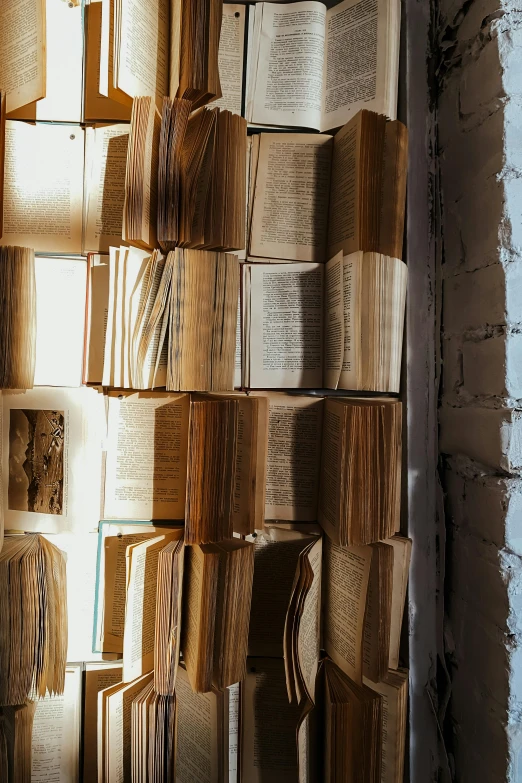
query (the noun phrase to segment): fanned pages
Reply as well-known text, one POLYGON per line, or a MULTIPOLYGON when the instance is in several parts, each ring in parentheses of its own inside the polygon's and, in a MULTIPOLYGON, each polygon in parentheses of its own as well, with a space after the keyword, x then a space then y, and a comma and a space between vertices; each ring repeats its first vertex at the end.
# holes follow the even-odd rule
POLYGON ((133 783, 146 783, 150 782, 165 783, 174 780, 176 709, 176 696, 161 695, 156 692, 151 680, 131 702, 131 751, 132 779, 133 783))
POLYGON ((158 207, 157 230, 158 241, 164 252, 171 250, 176 246, 179 232, 179 207, 181 199, 182 151, 191 108, 190 101, 182 99, 171 99, 165 97, 163 103, 160 141, 159 146, 158 185, 158 207), (176 238, 172 242, 171 237, 176 238))
MULTIPOLYGON (((222 20, 223 0, 182 0, 180 57, 179 62, 179 78, 178 97, 185 98, 191 101, 195 109, 222 96, 219 76, 218 55, 222 20)), ((175 34, 175 30, 171 30, 171 35, 175 34)))
POLYGON ((32 763, 32 742, 33 724, 36 707, 36 703, 29 700, 19 706, 12 706, 0 707, 0 773, 2 781, 9 783, 31 783, 32 763))
POLYGON ((399 528, 402 425, 402 407, 399 401, 391 399, 368 399, 330 398, 325 401, 319 512, 319 521, 331 539, 342 546, 367 544, 391 537, 399 528))
POLYGON ((128 147, 125 184, 125 197, 123 215, 123 239, 139 248, 152 249, 156 243, 156 225, 158 170, 158 152, 161 122, 160 116, 154 101, 149 97, 139 97, 133 101, 128 147))
POLYGON ((7 536, 0 554, 0 624, 2 631, 0 638, 0 705, 17 705, 25 702, 32 690, 41 698, 47 693, 58 694, 63 692, 67 646, 67 609, 65 561, 62 552, 40 535, 7 536))
POLYGON ((183 540, 169 542, 159 553, 158 560, 154 658, 154 688, 156 693, 166 696, 174 696, 180 652, 182 597, 185 549, 183 540))
POLYGON ((382 722, 382 700, 379 694, 362 684, 358 685, 343 674, 333 662, 326 660, 324 664, 325 693, 324 738, 324 783, 331 783, 342 780, 360 780, 366 783, 381 783, 381 762, 383 727, 382 722))
POLYGON ((377 683, 365 679, 364 684, 382 698, 382 774, 380 779, 382 783, 403 783, 405 762, 405 749, 407 728, 408 698, 408 670, 400 669, 396 671, 391 670, 386 673, 381 682, 377 683))
POLYGON ((0 90, 0 240, 2 237, 3 231, 4 209, 4 174, 5 164, 4 160, 5 156, 5 138, 6 116, 6 98, 5 93, 0 90))
POLYGON ((2 304, 0 310, 0 389, 26 389, 33 388, 36 356, 36 293, 34 252, 27 247, 0 247, 0 288, 2 304))
POLYGON ((182 653, 192 687, 197 692, 209 692, 213 686, 222 689, 242 679, 245 673, 254 561, 253 544, 236 538, 216 544, 196 545, 187 548, 186 580, 184 594, 184 618, 182 626, 182 653))

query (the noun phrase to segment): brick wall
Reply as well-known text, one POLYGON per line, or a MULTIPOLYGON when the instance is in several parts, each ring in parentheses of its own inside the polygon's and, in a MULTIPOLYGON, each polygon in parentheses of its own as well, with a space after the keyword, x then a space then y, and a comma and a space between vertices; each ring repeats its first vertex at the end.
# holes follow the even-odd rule
POLYGON ((443 240, 442 287, 442 348, 443 382, 439 414, 447 520, 446 641, 452 681, 448 750, 458 783, 483 783, 522 782, 522 13, 512 4, 492 0, 442 1, 439 8, 439 42, 443 56, 439 74, 438 121, 443 240))

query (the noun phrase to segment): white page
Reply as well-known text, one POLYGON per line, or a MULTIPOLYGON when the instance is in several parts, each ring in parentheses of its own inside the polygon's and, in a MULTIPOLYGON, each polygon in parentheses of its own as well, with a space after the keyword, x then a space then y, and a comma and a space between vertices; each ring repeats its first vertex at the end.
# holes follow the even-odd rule
POLYGON ((250 388, 317 388, 322 386, 323 318, 323 264, 295 263, 291 264, 253 264, 251 268, 250 335, 250 388))
POLYGON ((18 119, 77 123, 81 121, 83 73, 83 42, 82 11, 81 2, 64 2, 64 0, 45 0, 45 33, 46 37, 45 50, 46 88, 45 97, 10 114, 11 119, 18 119))
POLYGON ((38 124, 34 125, 16 121, 6 121, 6 146, 4 190, 4 231, 0 244, 33 247, 36 252, 74 254, 81 254, 84 156, 84 130, 77 126, 38 124))
POLYGON ((80 731, 81 713, 81 666, 68 664, 66 668, 64 695, 47 697, 37 702, 33 725, 32 744, 32 762, 31 783, 77 783, 79 779, 80 731))
POLYGON ((87 259, 81 258, 37 257, 35 259, 35 269, 37 300, 37 323, 36 362, 34 384, 38 386, 60 386, 79 387, 82 382, 83 351, 84 347, 87 274, 87 259))
POLYGON ((105 436, 105 413, 103 396, 94 389, 86 388, 76 389, 40 387, 24 392, 3 392, 2 473, 3 505, 5 525, 7 529, 49 533, 69 530, 76 531, 92 529, 93 519, 99 519, 102 463, 102 440, 105 436))
POLYGON ((257 72, 253 74, 254 88, 252 115, 249 119, 254 123, 269 125, 284 125, 320 129, 321 115, 326 15, 325 4, 312 0, 301 2, 279 5, 272 3, 261 3, 255 15, 262 9, 262 17, 258 60, 253 65, 257 72))
POLYGON ((240 115, 242 106, 242 95, 244 64, 245 32, 245 26, 247 7, 241 4, 224 3, 219 47, 218 62, 222 96, 219 100, 210 103, 208 107, 219 107, 240 115))

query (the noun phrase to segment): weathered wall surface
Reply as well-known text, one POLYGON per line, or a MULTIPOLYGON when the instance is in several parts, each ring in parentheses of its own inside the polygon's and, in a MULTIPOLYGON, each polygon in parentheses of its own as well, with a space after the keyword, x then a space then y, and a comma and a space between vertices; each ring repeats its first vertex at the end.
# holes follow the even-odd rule
POLYGON ((443 385, 440 409, 440 450, 445 455, 443 472, 448 530, 446 607, 447 611, 447 639, 453 684, 450 715, 452 759, 458 783, 522 782, 522 6, 496 0, 441 0, 438 19, 439 40, 443 53, 439 79, 438 111, 443 243, 442 284, 443 297, 442 324, 443 385))

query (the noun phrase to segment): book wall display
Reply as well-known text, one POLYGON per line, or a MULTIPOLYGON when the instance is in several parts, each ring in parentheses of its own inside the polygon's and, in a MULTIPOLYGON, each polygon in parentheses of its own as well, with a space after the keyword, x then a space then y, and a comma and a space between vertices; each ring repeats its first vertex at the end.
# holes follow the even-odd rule
POLYGON ((405 760, 408 674, 400 645, 412 544, 401 527, 402 403, 399 397, 407 273, 403 255, 408 137, 396 115, 400 10, 396 0, 323 2, 225 3, 221 0, 27 0, 0 8, 0 385, 2 400, 0 581, 0 778, 12 782, 123 783, 310 781, 352 779, 400 782, 405 760))

